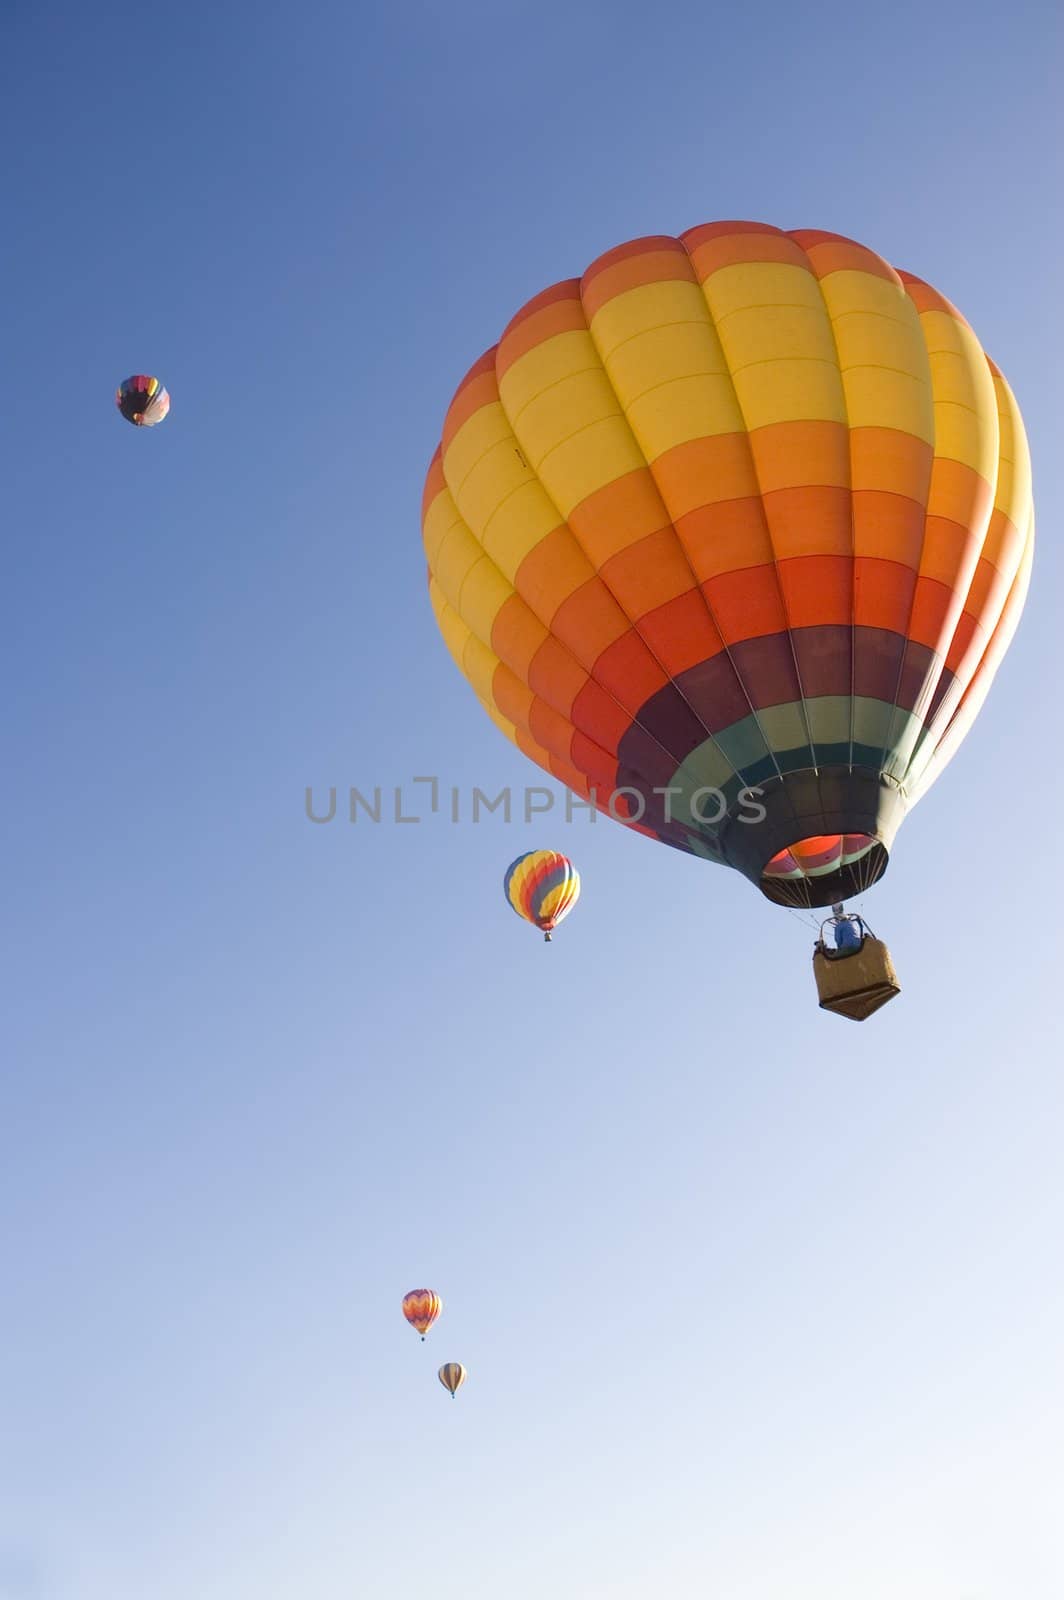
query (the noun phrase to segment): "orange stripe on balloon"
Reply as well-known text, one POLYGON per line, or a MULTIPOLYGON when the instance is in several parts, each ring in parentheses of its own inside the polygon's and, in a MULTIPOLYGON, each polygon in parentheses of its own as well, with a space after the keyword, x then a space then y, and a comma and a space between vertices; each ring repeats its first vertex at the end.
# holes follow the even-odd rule
POLYGON ((762 263, 793 265, 809 272, 809 265, 802 250, 781 230, 763 224, 734 222, 708 225, 692 229, 680 236, 690 255, 697 280, 702 283, 715 272, 734 265, 762 263))
POLYGON ((854 625, 882 629, 903 636, 907 634, 916 582, 916 572, 912 566, 899 562, 859 556, 854 561, 854 625))
POLYGON ((595 663, 595 678, 623 704, 636 710, 665 686, 669 680, 660 665, 656 662, 635 630, 629 629, 600 654, 595 663))
POLYGON ((613 247, 602 253, 591 262, 583 275, 582 287, 599 274, 615 266, 651 253, 670 253, 680 257, 686 253, 680 240, 671 235, 649 235, 638 237, 613 247))
POLYGON ((630 632, 630 623, 600 579, 595 577, 583 585, 560 605, 552 620, 552 631, 579 661, 591 669, 601 657, 617 640, 630 632))
POLYGON ((787 619, 782 600, 778 575, 774 564, 768 563, 754 567, 723 572, 706 582, 702 586, 722 636, 729 645, 753 637, 787 631, 787 619))
POLYGON ((531 661, 550 634, 519 595, 515 594, 507 599, 496 614, 491 631, 491 649, 520 676, 526 678, 531 661))
POLYGON ((529 351, 557 335, 574 331, 586 331, 587 324, 584 310, 577 295, 550 302, 522 320, 505 335, 499 346, 496 370, 500 380, 514 363, 529 351))
POLYGON ((915 571, 919 567, 925 531, 925 508, 922 502, 900 495, 878 490, 856 490, 850 495, 854 548, 856 557, 894 561, 915 571))
POLYGON ((586 583, 595 578, 595 570, 567 525, 562 524, 539 541, 519 565, 515 578, 515 587, 544 621, 550 624, 560 605, 586 583))
POLYGON ((866 247, 844 236, 818 230, 793 230, 789 235, 805 253, 816 276, 822 278, 833 272, 843 270, 864 272, 897 284, 902 282, 895 270, 881 257, 866 247))
POLYGON ((751 497, 702 506, 677 519, 676 527, 696 577, 702 585, 719 576, 755 567, 774 566, 774 554, 763 505, 759 497, 751 497))
POLYGON ((950 616, 960 609, 954 589, 939 581, 922 576, 917 579, 910 622, 907 633, 911 639, 925 646, 937 655, 942 655, 949 642, 950 630, 948 625, 950 616))
POLYGON ((804 486, 848 489, 851 481, 850 436, 845 424, 822 420, 807 421, 780 422, 759 428, 742 437, 748 439, 760 492, 766 494, 782 489, 804 486))
POLYGON ((1023 560, 1011 587, 1007 600, 987 645, 986 649, 956 707, 951 709, 948 721, 939 736, 939 750, 948 758, 965 736, 982 703, 983 698, 1009 646, 1023 606, 1029 584, 1033 530, 1028 533, 1023 560))
POLYGON ((464 382, 456 394, 446 414, 442 432, 442 442, 444 453, 448 450, 459 430, 473 415, 485 407, 498 402, 499 394, 493 360, 489 367, 464 382))
POLYGON ((446 487, 442 462, 442 447, 438 447, 432 458, 427 474, 422 497, 422 520, 424 521, 430 506, 436 498, 446 487))
POLYGON ((492 695, 498 710, 505 719, 516 724, 528 725, 534 698, 533 690, 504 664, 500 663, 492 675, 492 695))
POLYGON ((584 776, 586 784, 612 788, 617 782, 617 766, 616 753, 607 751, 593 739, 579 730, 574 730, 572 742, 572 759, 575 766, 584 776))
POLYGON ((629 290, 649 284, 670 281, 696 282, 690 259, 676 240, 658 240, 634 241, 627 254, 612 251, 589 268, 582 281, 582 298, 589 321, 608 302, 629 290))
POLYGON ((852 554, 852 521, 849 489, 808 485, 763 493, 762 500, 776 558, 779 562, 794 556, 852 554))
POLYGON ((695 577, 670 524, 648 534, 604 562, 601 568, 601 577, 631 620, 636 623, 648 612, 696 588, 695 577))
POLYGON ((930 444, 899 429, 867 426, 854 428, 848 435, 853 489, 877 490, 902 495, 925 505, 929 491, 934 451, 930 444))
POLYGON ((966 684, 985 650, 989 637, 988 632, 969 611, 964 610, 958 620, 945 662, 946 669, 966 684))
POLYGON ((724 642, 708 610, 705 597, 699 588, 685 592, 640 617, 640 632, 657 658, 673 678, 718 655, 724 650, 724 642))
POLYGON ((1014 573, 1003 571, 985 558, 980 558, 965 602, 965 610, 982 624, 993 624, 1005 603, 1014 573))
POLYGON ((969 526, 981 537, 988 524, 993 505, 994 491, 986 479, 965 464, 949 458, 939 456, 933 462, 927 496, 927 508, 929 515, 943 517, 969 526))
POLYGON ((529 664, 527 681, 532 690, 543 697, 572 719, 572 709, 577 697, 589 682, 588 674, 554 636, 547 636, 529 664))
POLYGON ((920 565, 921 576, 937 579, 957 592, 962 599, 968 588, 978 560, 982 543, 978 530, 963 522, 929 514, 925 520, 925 534, 920 565))
POLYGON ((547 749, 564 760, 571 761, 572 751, 573 729, 571 723, 539 696, 534 695, 527 723, 534 737, 547 749))
POLYGON ((849 556, 829 555, 807 555, 781 560, 778 564, 779 579, 790 629, 830 625, 850 626, 852 619, 852 561, 849 556))
POLYGON ((650 472, 645 468, 638 468, 608 483, 588 496, 569 512, 568 523, 593 563, 598 566, 647 535, 658 531, 669 524, 669 518, 650 472))
POLYGON ((965 327, 969 327, 967 320, 957 308, 944 296, 923 280, 898 268, 898 275, 908 296, 919 312, 938 311, 944 312, 954 318, 965 327))
POLYGON ((627 710, 595 680, 589 679, 573 701, 573 722, 580 729, 585 729, 597 745, 611 754, 617 754, 620 740, 632 725, 634 710, 627 710))
POLYGON ((983 557, 1011 577, 1019 565, 1023 552, 1025 541, 1020 531, 1008 516, 1002 511, 994 509, 982 553, 983 557))
POLYGON ((682 233, 679 238, 686 248, 699 247, 706 243, 739 235, 753 235, 768 239, 785 239, 789 236, 775 225, 749 220, 720 220, 699 225, 682 233))
MULTIPOLYGON (((511 363, 530 347, 526 341, 527 335, 515 340, 515 336, 521 327, 552 307, 568 302, 580 305, 580 279, 569 279, 555 284, 535 295, 518 310, 507 325, 499 341, 496 368, 500 380, 511 363)), ((542 342, 538 335, 532 339, 532 344, 542 342)))
POLYGON ((670 448, 652 462, 653 477, 676 522, 687 513, 707 505, 759 496, 759 486, 750 450, 749 435, 743 432, 694 439, 670 448))

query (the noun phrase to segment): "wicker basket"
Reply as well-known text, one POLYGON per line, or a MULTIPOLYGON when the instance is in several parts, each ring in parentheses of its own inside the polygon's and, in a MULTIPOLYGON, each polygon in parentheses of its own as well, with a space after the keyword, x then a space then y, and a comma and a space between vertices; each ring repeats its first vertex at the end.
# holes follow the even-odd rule
POLYGON ((900 986, 888 949, 882 941, 866 933, 858 950, 850 954, 836 955, 821 942, 815 947, 813 961, 820 1007, 858 1021, 864 1020, 899 993, 900 986))

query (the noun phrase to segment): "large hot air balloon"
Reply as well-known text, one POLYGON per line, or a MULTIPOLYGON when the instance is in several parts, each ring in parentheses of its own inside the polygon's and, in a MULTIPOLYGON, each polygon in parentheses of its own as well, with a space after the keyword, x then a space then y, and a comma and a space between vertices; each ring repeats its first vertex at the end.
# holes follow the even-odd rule
POLYGON ((158 378, 140 373, 125 379, 116 391, 116 404, 123 417, 137 426, 152 427, 164 420, 168 413, 170 404, 169 394, 158 378))
POLYGON ((463 1366, 456 1362, 447 1362, 439 1369, 438 1376, 440 1381, 453 1398, 459 1388, 466 1379, 467 1373, 463 1366))
POLYGON ((405 1319, 421 1336, 423 1341, 427 1332, 438 1318, 442 1309, 442 1303, 439 1296, 433 1291, 428 1289, 415 1289, 404 1296, 402 1303, 402 1311, 405 1319))
POLYGON ((518 915, 544 932, 545 940, 550 942, 554 928, 572 909, 580 894, 580 877, 571 861, 561 853, 552 850, 528 851, 511 863, 504 877, 504 894, 507 902, 518 915))
POLYGON ((432 603, 447 646, 492 720, 543 769, 639 832, 741 872, 775 902, 822 906, 842 900, 881 877, 901 819, 939 774, 972 723, 1015 630, 1027 589, 1033 538, 1030 468, 1022 420, 1009 387, 959 312, 935 290, 859 244, 832 234, 731 221, 626 243, 528 302, 458 387, 427 477, 422 520, 432 603))

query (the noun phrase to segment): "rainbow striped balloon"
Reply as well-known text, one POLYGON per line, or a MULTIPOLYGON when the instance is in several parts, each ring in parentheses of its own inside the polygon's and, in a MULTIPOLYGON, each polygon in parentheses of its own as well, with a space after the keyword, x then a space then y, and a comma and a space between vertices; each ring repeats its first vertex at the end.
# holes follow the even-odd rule
POLYGON ((547 942, 551 940, 553 929, 575 906, 580 892, 580 877, 571 861, 561 853, 551 850, 537 850, 520 855, 507 869, 504 879, 504 894, 508 903, 517 914, 543 931, 547 942))
POLYGON ((725 220, 623 244, 527 302, 457 388, 425 484, 423 530, 433 608, 447 646, 485 711, 518 748, 571 790, 635 831, 742 873, 776 904, 825 906, 865 889, 884 874, 898 825, 950 760, 975 719, 1020 618, 1032 563, 1034 529, 1030 463, 1021 415, 1009 386, 959 311, 931 286, 858 243, 828 232, 725 220))

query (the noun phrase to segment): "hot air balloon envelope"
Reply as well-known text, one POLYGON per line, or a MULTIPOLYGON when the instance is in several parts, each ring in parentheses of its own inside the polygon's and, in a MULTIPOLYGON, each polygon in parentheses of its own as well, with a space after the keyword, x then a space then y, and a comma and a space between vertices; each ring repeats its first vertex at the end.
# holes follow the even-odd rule
POLYGON ((406 1294, 402 1302, 402 1310, 405 1319, 423 1338, 439 1316, 442 1309, 442 1303, 439 1296, 433 1291, 428 1289, 417 1289, 406 1294))
POLYGON ((439 1380, 453 1397, 466 1378, 466 1371, 460 1363, 449 1362, 440 1367, 438 1374, 439 1380))
POLYGON ((946 764, 976 715, 1021 614, 1034 543, 1030 469, 1022 421, 1010 389, 960 313, 934 289, 857 243, 830 233, 726 221, 623 245, 528 302, 457 388, 427 477, 422 521, 432 604, 447 646, 488 714, 516 745, 553 776, 638 832, 746 874, 774 902, 823 905, 847 898, 883 874, 899 822, 946 764))
POLYGON ((580 894, 580 876, 570 860, 558 852, 550 850, 526 852, 511 864, 504 877, 504 895, 509 905, 518 915, 544 932, 548 939, 559 922, 570 913, 580 894))
POLYGON ((132 376, 123 381, 116 393, 116 404, 123 417, 136 426, 152 427, 164 420, 168 413, 170 405, 170 396, 157 377, 141 374, 132 376))

